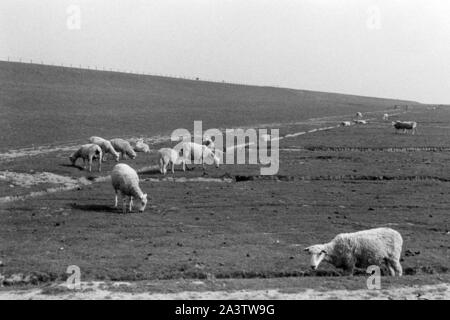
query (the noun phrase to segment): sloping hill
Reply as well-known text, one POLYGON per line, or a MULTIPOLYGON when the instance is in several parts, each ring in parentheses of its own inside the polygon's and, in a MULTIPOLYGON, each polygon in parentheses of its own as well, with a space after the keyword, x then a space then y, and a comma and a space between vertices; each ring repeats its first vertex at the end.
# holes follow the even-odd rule
POLYGON ((204 129, 217 127, 221 128, 264 123, 299 121, 314 117, 344 114, 350 114, 357 111, 389 109, 398 104, 411 104, 411 102, 268 87, 246 86, 121 73, 7 62, 0 62, 0 125, 2 129, 2 138, 0 142, 0 150, 74 141, 85 141, 86 137, 97 135, 106 137, 138 135, 150 136, 161 134, 170 134, 175 128, 184 128, 192 130, 193 120, 202 120, 204 129))

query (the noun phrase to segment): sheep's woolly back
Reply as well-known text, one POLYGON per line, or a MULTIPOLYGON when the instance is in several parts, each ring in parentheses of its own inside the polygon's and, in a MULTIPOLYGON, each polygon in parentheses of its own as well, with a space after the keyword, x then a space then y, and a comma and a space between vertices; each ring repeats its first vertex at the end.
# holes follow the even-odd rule
POLYGON ((125 139, 115 138, 117 139, 113 139, 110 141, 114 149, 119 152, 124 153, 131 157, 136 157, 136 154, 131 145, 128 141, 124 140, 125 139))
POLYGON ((163 159, 164 163, 174 162, 172 163, 177 164, 178 164, 178 154, 174 149, 168 148, 163 148, 158 151, 158 155, 160 159, 163 159))
POLYGON ((365 268, 371 265, 380 265, 387 259, 399 262, 401 254, 403 241, 401 235, 395 230, 388 228, 378 228, 352 233, 345 233, 337 235, 332 241, 325 245, 328 256, 328 261, 337 267, 347 268, 354 266, 361 268, 365 268))
POLYGON ((70 161, 74 162, 79 158, 88 159, 90 154, 91 155, 97 155, 102 156, 102 150, 99 145, 93 144, 85 144, 80 147, 77 151, 70 156, 70 161))
POLYGON ((89 141, 93 144, 96 144, 100 146, 104 154, 105 153, 109 153, 117 157, 119 155, 118 154, 112 145, 111 142, 103 138, 95 136, 91 137, 90 137, 89 141))
POLYGON ((140 198, 143 194, 143 193, 139 186, 139 178, 137 172, 132 168, 126 164, 121 164, 115 165, 111 173, 111 178, 112 184, 115 190, 120 190, 124 195, 128 196, 132 196, 136 198, 140 198))

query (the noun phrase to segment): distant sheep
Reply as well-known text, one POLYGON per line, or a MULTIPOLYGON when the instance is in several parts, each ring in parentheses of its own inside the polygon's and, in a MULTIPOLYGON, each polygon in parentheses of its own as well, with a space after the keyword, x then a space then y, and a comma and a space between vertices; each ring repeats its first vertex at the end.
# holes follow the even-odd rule
POLYGON ((158 151, 158 161, 160 169, 160 172, 165 175, 167 172, 167 167, 170 163, 171 165, 171 169, 173 175, 174 173, 174 168, 175 164, 179 164, 181 163, 178 152, 173 149, 169 148, 163 148, 158 151))
POLYGON ((103 161, 106 161, 106 154, 111 154, 114 158, 117 163, 119 160, 119 153, 115 150, 110 141, 107 140, 97 136, 93 136, 88 139, 90 143, 99 145, 101 147, 103 154, 103 161))
POLYGON ((143 193, 139 186, 139 178, 137 172, 132 168, 126 164, 121 163, 116 165, 115 165, 111 173, 111 177, 112 185, 114 189, 115 193, 115 206, 117 209, 118 203, 118 193, 120 192, 122 197, 123 205, 123 213, 125 214, 127 210, 127 196, 129 199, 129 212, 132 212, 133 198, 140 200, 139 208, 139 212, 144 212, 147 202, 147 194, 143 193))
POLYGON ((135 140, 131 140, 129 141, 132 147, 135 152, 140 152, 149 153, 150 151, 149 145, 143 142, 145 141, 141 138, 142 139, 135 140))
POLYGON ((345 126, 351 126, 351 122, 349 121, 343 121, 342 123, 341 121, 341 126, 347 127, 345 126))
POLYGON ((96 144, 85 144, 80 147, 77 151, 72 154, 69 158, 73 166, 76 162, 78 158, 82 158, 83 160, 83 167, 86 168, 86 160, 88 161, 89 167, 89 172, 91 172, 92 166, 92 162, 94 159, 98 159, 99 165, 98 164, 98 169, 99 173, 101 171, 102 155, 102 149, 96 144))
POLYGON ((413 121, 394 121, 396 122, 392 122, 392 124, 396 130, 396 133, 398 130, 402 130, 404 134, 407 130, 411 130, 413 136, 417 131, 417 123, 413 121))
POLYGON ((210 161, 214 163, 217 168, 219 167, 220 160, 218 156, 216 156, 212 150, 204 145, 199 144, 191 142, 186 142, 181 145, 179 153, 180 157, 180 161, 183 165, 183 171, 187 170, 186 169, 186 161, 196 160, 201 162, 203 169, 205 169, 205 160, 207 163, 210 161))
POLYGON ((385 122, 386 121, 389 119, 389 114, 385 113, 382 118, 385 122))
POLYGON ((356 124, 360 124, 363 125, 367 124, 367 121, 365 120, 354 120, 355 125, 356 124))
POLYGON ((115 150, 121 153, 122 158, 125 159, 128 157, 132 159, 136 159, 136 153, 133 149, 130 143, 123 139, 117 138, 110 140, 110 141, 115 150))
POLYGON ((361 118, 363 117, 363 114, 361 112, 357 112, 356 115, 356 117, 361 118))
POLYGON ((396 272, 400 277, 402 274, 402 267, 400 263, 403 240, 400 233, 390 228, 378 228, 352 233, 343 233, 336 236, 330 243, 314 245, 305 249, 311 256, 311 266, 315 271, 322 261, 328 262, 338 268, 342 268, 347 272, 352 273, 354 268, 366 268, 371 265, 381 266, 384 262, 388 268, 391 276, 395 276, 396 272))

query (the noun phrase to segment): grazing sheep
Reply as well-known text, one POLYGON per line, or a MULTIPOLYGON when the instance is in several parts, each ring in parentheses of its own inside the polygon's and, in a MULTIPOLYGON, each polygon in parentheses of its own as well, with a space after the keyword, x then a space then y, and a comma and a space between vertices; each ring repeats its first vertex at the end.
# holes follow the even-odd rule
POLYGON ((126 157, 130 157, 131 159, 135 159, 136 157, 136 153, 133 149, 130 143, 123 139, 117 138, 111 140, 111 143, 115 150, 121 153, 123 159, 126 159, 126 157))
POLYGON ((364 117, 363 116, 361 112, 357 112, 356 115, 356 117, 360 118, 364 117))
POLYGON ((119 153, 115 150, 110 141, 107 140, 97 136, 93 136, 88 139, 90 143, 99 145, 101 147, 103 154, 103 161, 106 161, 106 155, 107 153, 111 154, 114 158, 117 163, 119 160, 119 153))
POLYGON ((179 152, 181 160, 180 161, 183 165, 183 171, 185 171, 187 166, 186 165, 186 161, 195 160, 200 160, 202 165, 203 169, 205 169, 205 158, 213 162, 218 169, 220 161, 219 156, 216 156, 212 150, 204 145, 199 144, 191 142, 186 142, 182 144, 179 152))
POLYGON ((171 165, 171 169, 173 175, 174 173, 174 168, 175 164, 180 164, 181 161, 180 161, 178 152, 173 149, 169 148, 163 148, 158 151, 158 152, 160 172, 165 175, 167 172, 167 167, 170 163, 171 165))
POLYGON ((111 177, 112 185, 115 191, 115 208, 118 204, 118 196, 119 190, 122 196, 123 206, 123 213, 125 214, 127 210, 127 197, 129 197, 129 212, 131 212, 133 203, 133 198, 140 199, 139 212, 144 212, 147 202, 147 194, 143 193, 139 186, 139 178, 137 172, 132 168, 126 164, 122 163, 115 165, 111 173, 111 177))
POLYGON ((351 122, 349 121, 343 121, 342 123, 341 121, 341 126, 347 127, 345 126, 351 126, 351 122))
POLYGON ((355 125, 356 124, 360 124, 364 125, 368 123, 367 122, 366 120, 354 120, 355 125))
POLYGON ((101 171, 102 155, 102 151, 101 147, 96 144, 85 144, 80 147, 77 151, 72 154, 69 158, 73 166, 76 162, 78 158, 82 158, 83 160, 83 166, 85 169, 86 165, 86 160, 88 160, 89 166, 89 172, 91 172, 93 159, 98 159, 99 163, 98 168, 99 173, 101 171))
POLYGON ((389 119, 389 114, 385 113, 382 118, 385 122, 386 121, 389 119))
POLYGON ((392 122, 392 124, 396 130, 396 133, 398 130, 402 130, 404 134, 407 130, 411 130, 413 136, 417 131, 417 123, 412 121, 394 121, 396 122, 392 122))
POLYGON ((149 145, 143 142, 145 141, 141 138, 142 139, 135 140, 131 140, 129 141, 132 147, 135 152, 140 152, 149 153, 150 151, 149 145))
POLYGON ((400 233, 390 228, 377 228, 368 230, 351 233, 343 233, 338 235, 329 243, 310 246, 304 250, 311 254, 311 266, 315 271, 322 261, 329 262, 338 268, 342 268, 346 271, 352 273, 355 266, 359 268, 366 268, 371 265, 381 266, 384 262, 387 266, 392 277, 397 273, 400 277, 402 274, 402 269, 400 262, 403 240, 400 233))

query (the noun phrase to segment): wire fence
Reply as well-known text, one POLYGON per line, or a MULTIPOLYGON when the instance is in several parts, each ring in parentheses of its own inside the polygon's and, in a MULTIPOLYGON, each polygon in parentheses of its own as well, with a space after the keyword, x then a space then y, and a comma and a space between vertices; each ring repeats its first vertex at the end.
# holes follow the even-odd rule
MULTIPOLYGON (((132 75, 138 75, 160 77, 179 79, 208 82, 228 84, 234 85, 249 86, 258 86, 258 85, 249 83, 234 81, 229 81, 206 78, 200 77, 196 77, 181 75, 177 75, 145 71, 129 69, 117 68, 109 67, 105 66, 91 65, 87 65, 67 63, 60 63, 50 62, 44 61, 40 59, 34 59, 18 57, 7 56, 6 58, 0 58, 0 61, 20 63, 29 64, 35 64, 40 65, 60 67, 84 70, 92 70, 110 72, 131 74, 132 75)), ((281 86, 275 85, 269 85, 276 88, 281 86)))

